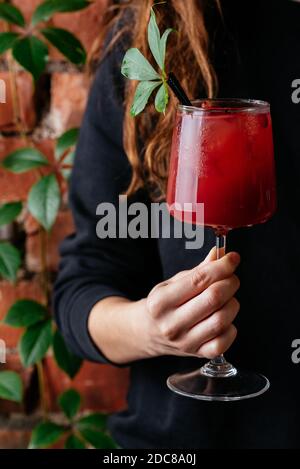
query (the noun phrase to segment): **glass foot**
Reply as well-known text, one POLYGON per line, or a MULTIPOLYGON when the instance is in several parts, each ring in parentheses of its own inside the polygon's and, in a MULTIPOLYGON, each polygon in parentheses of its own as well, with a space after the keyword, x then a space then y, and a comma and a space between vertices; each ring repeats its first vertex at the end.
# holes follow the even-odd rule
POLYGON ((252 398, 261 395, 269 389, 270 385, 269 380, 262 375, 255 373, 242 370, 231 369, 232 373, 227 374, 226 377, 215 377, 209 373, 210 371, 205 364, 201 369, 186 373, 176 373, 168 378, 167 383, 170 390, 180 395, 200 400, 209 401, 237 401, 252 398))

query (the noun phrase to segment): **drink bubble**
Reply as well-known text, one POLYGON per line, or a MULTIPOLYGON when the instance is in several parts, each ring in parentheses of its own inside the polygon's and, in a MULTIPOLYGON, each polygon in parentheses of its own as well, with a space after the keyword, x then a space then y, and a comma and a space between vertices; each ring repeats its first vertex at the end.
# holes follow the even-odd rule
POLYGON ((259 115, 258 116, 258 117, 260 124, 262 128, 267 128, 269 124, 268 116, 265 114, 261 114, 259 115))

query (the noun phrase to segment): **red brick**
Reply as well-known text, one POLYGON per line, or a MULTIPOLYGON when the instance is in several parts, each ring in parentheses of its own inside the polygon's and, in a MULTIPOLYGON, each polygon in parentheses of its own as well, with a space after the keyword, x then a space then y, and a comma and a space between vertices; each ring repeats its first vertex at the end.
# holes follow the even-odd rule
POLYGON ((57 132, 61 133, 66 129, 80 126, 83 113, 85 109, 89 87, 90 83, 88 77, 84 74, 53 73, 52 77, 51 90, 52 101, 51 99, 51 113, 57 132))
POLYGON ((1 428, 0 426, 0 449, 27 449, 30 440, 31 430, 22 428, 20 429, 1 428))
MULTIPOLYGON (((27 130, 31 130, 34 128, 36 121, 36 116, 34 102, 34 90, 31 76, 26 72, 21 71, 17 73, 17 81, 18 97, 21 115, 20 116, 25 123, 27 130)), ((6 103, 0 104, 0 131, 14 131, 19 130, 14 121, 14 112, 12 94, 11 89, 10 76, 9 72, 3 71, 0 74, 0 79, 5 81, 6 87, 6 103)))
MULTIPOLYGON (((43 301, 43 295, 38 281, 34 279, 30 281, 24 280, 15 285, 13 285, 6 281, 0 281, 0 321, 4 318, 11 305, 16 301, 20 299, 32 299, 38 301, 43 301)), ((18 341, 22 333, 22 329, 13 328, 4 324, 0 324, 0 338, 6 342, 7 348, 11 348, 16 347, 18 341)))
MULTIPOLYGON (((88 53, 96 38, 98 37, 101 26, 103 15, 107 5, 107 0, 95 0, 93 5, 84 10, 77 12, 60 14, 56 14, 53 18, 53 23, 55 27, 66 29, 75 35, 80 40, 88 53)), ((51 58, 61 60, 62 58, 61 54, 55 49, 51 47, 51 52, 50 54, 51 58)))
POLYGON ((40 225, 39 224, 33 217, 30 213, 27 213, 24 220, 24 228, 27 235, 34 235, 38 233, 40 229, 40 225))
MULTIPOLYGON (((35 171, 31 171, 23 174, 14 174, 6 170, 0 168, 0 199, 1 203, 17 201, 22 200, 26 200, 29 191, 31 187, 37 180, 37 175, 35 171)), ((20 138, 14 137, 6 138, 0 137, 0 162, 10 153, 18 149, 28 145, 28 143, 20 138)), ((35 145, 48 157, 48 158, 51 163, 54 159, 53 152, 54 144, 51 140, 47 140, 35 145)), ((47 173, 48 169, 43 171, 47 173)))
MULTIPOLYGON (((59 260, 59 245, 63 239, 74 231, 74 227, 71 213, 68 211, 61 211, 59 214, 55 225, 48 236, 47 245, 47 266, 50 271, 57 271, 59 260)), ((26 242, 26 264, 29 271, 34 272, 41 272, 40 253, 40 237, 38 231, 34 228, 38 228, 31 219, 26 224, 28 231, 32 234, 28 234, 26 242)))
POLYGON ((54 151, 55 143, 53 140, 47 139, 48 140, 44 140, 37 143, 35 143, 35 146, 46 156, 49 161, 53 163, 55 160, 54 155, 54 151))
POLYGON ((128 386, 128 379, 129 375, 128 370, 124 368, 120 369, 109 365, 101 365, 85 362, 80 371, 72 382, 62 371, 58 369, 52 357, 47 357, 45 367, 45 374, 47 381, 47 387, 53 411, 58 410, 55 404, 59 394, 70 387, 77 389, 83 395, 83 409, 110 413, 122 409, 126 407, 126 397, 128 386))

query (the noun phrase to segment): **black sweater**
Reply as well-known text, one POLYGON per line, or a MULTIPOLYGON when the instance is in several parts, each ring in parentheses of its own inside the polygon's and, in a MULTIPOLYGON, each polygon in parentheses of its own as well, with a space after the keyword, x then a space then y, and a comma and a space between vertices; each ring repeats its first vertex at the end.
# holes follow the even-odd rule
MULTIPOLYGON (((206 403, 178 396, 167 389, 165 382, 170 373, 199 365, 201 360, 165 356, 131 363, 131 382, 128 397, 128 410, 110 416, 109 428, 121 447, 132 448, 299 448, 300 394, 300 366, 292 362, 292 341, 300 337, 299 261, 300 257, 300 216, 299 212, 300 178, 300 105, 292 102, 292 81, 300 77, 300 4, 290 1, 245 1, 223 0, 226 29, 220 24, 212 29, 215 44, 212 54, 220 85, 219 96, 263 99, 271 103, 274 130, 278 191, 278 210, 272 220, 265 224, 246 229, 234 230, 229 237, 229 248, 240 252, 242 261, 238 273, 241 280, 239 295, 241 310, 237 319, 238 337, 227 356, 235 365, 265 373, 271 381, 271 390, 259 398, 233 403, 206 403)), ((124 81, 119 72, 125 45, 119 44, 104 60, 98 70, 92 89, 81 131, 71 186, 70 201, 78 231, 63 243, 61 267, 55 290, 54 305, 58 325, 71 348, 80 356, 101 363, 110 363, 92 342, 86 326, 89 314, 95 302, 112 295, 124 296, 134 300, 144 297, 154 285, 181 270, 192 268, 204 258, 214 242, 213 235, 208 228, 205 232, 205 247, 199 251, 185 250, 185 240, 109 239, 101 240, 96 237, 96 207, 101 202, 116 202, 130 181, 130 167, 122 147, 123 95, 124 81)), ((141 190, 134 198, 149 203, 148 195, 141 190)))

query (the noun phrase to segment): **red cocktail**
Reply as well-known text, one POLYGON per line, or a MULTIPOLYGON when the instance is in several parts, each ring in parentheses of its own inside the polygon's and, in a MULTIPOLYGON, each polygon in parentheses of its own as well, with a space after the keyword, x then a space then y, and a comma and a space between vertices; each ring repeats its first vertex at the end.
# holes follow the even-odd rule
POLYGON ((237 227, 248 226, 264 222, 270 218, 276 207, 272 128, 269 106, 265 103, 246 101, 248 108, 236 100, 237 107, 225 100, 220 102, 207 101, 194 103, 200 107, 192 112, 189 107, 180 107, 177 114, 173 137, 167 199, 168 205, 177 204, 178 209, 173 209, 172 213, 177 219, 192 223, 197 223, 197 203, 203 203, 205 212, 204 224, 219 229, 224 232, 237 227), (184 204, 191 204, 192 210, 184 211, 184 204))
MULTIPOLYGON (((212 227, 216 234, 217 258, 225 253, 226 233, 231 229, 265 222, 272 216, 276 207, 276 195, 272 127, 269 104, 261 101, 231 99, 233 100, 209 100, 195 101, 192 106, 179 106, 173 136, 167 196, 167 201, 171 214, 178 220, 212 227)), ((199 369, 188 373, 178 373, 169 377, 167 382, 170 389, 180 394, 197 399, 229 401, 244 399, 260 395, 268 389, 269 385, 268 379, 259 374, 238 370, 225 360, 224 356, 218 356, 199 369)))

